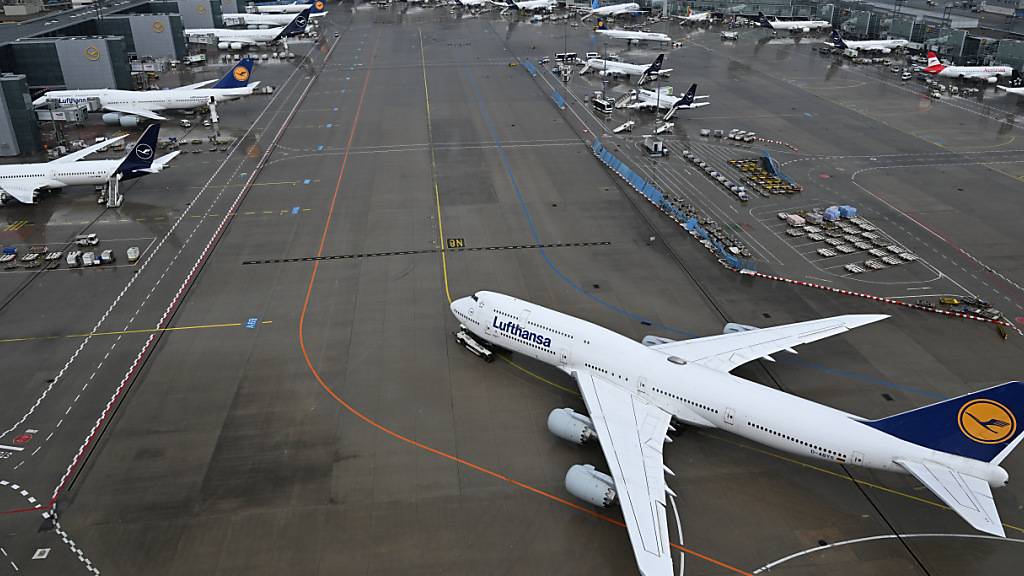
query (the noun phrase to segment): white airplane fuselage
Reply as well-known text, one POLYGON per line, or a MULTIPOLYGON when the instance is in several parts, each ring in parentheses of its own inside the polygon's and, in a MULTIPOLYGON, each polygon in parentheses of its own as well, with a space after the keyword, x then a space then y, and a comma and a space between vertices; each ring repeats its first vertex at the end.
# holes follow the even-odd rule
POLYGON ((455 300, 450 307, 457 320, 478 338, 502 348, 537 359, 567 373, 590 372, 639 395, 672 415, 675 420, 691 426, 720 429, 757 443, 798 456, 900 473, 907 472, 894 461, 935 462, 986 481, 992 488, 1005 485, 1009 475, 1001 466, 930 449, 895 437, 860 422, 857 416, 695 363, 686 362, 590 322, 505 295, 491 292, 476 292, 476 302, 470 297, 455 300))
POLYGON ((245 44, 268 44, 274 42, 285 26, 277 26, 279 27, 260 29, 231 29, 223 28, 201 29, 189 29, 185 30, 185 36, 214 36, 220 42, 239 42, 245 44))
POLYGON ((643 32, 623 30, 596 30, 597 33, 611 38, 625 40, 628 42, 640 42, 647 41, 654 42, 671 43, 672 39, 668 35, 660 33, 643 32))
POLYGON ((640 12, 640 6, 636 3, 623 3, 619 4, 605 6, 591 10, 586 16, 616 16, 624 14, 631 14, 640 12))
MULTIPOLYGON (((234 14, 223 14, 223 20, 226 25, 237 25, 274 27, 285 26, 291 22, 294 18, 294 13, 238 13, 234 14)), ((325 15, 325 12, 314 14, 310 14, 310 18, 313 19, 325 15)))
POLYGON ((848 48, 860 51, 876 51, 887 52, 907 46, 909 42, 904 39, 890 39, 888 40, 871 40, 859 41, 843 40, 848 48))
POLYGON ((47 189, 55 189, 67 186, 84 185, 98 185, 105 184, 122 162, 121 158, 108 160, 80 160, 76 162, 58 163, 41 163, 0 165, 0 189, 6 179, 34 178, 45 179, 47 189))
POLYGON ((820 20, 787 21, 773 20, 769 20, 770 27, 775 30, 794 31, 809 31, 818 29, 831 27, 831 22, 820 20))
MULTIPOLYGON (((651 65, 649 64, 644 65, 603 59, 592 58, 587 60, 581 74, 587 71, 592 70, 625 76, 642 76, 651 65)), ((665 69, 654 73, 651 77, 661 76, 668 77, 672 69, 665 69)))
POLYGON ((136 91, 109 89, 81 90, 61 90, 46 92, 45 97, 47 102, 52 101, 60 105, 86 103, 92 98, 98 99, 101 107, 124 105, 155 110, 184 110, 198 108, 208 105, 211 97, 218 103, 237 99, 252 94, 257 82, 244 87, 209 89, 210 88, 166 90, 136 91))
POLYGON ((998 77, 1008 77, 1013 75, 1013 68, 1006 66, 946 66, 933 75, 942 77, 958 78, 981 79, 991 82, 995 82, 998 77))
POLYGON ((310 7, 310 4, 295 3, 297 4, 277 4, 257 5, 256 7, 257 13, 264 14, 297 14, 310 7))

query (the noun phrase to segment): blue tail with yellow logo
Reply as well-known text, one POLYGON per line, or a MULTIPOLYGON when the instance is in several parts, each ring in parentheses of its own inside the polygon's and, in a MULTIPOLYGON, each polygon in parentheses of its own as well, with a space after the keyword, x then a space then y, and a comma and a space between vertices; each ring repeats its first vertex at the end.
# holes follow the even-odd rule
POLYGON ((254 64, 253 60, 247 57, 242 59, 231 68, 224 77, 210 87, 216 89, 225 89, 245 87, 248 84, 254 64))
POLYGON ((1021 434, 1024 430, 1020 418, 1024 416, 1024 382, 1013 381, 878 420, 864 422, 865 424, 903 440, 932 449, 998 465, 1024 438, 1021 434))

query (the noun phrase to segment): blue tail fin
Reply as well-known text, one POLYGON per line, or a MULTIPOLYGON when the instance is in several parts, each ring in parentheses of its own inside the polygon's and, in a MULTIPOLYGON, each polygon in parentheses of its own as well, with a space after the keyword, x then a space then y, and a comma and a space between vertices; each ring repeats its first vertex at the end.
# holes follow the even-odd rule
POLYGON ((224 77, 211 87, 215 89, 223 89, 244 87, 248 84, 254 64, 252 59, 246 57, 241 60, 230 69, 224 77))
POLYGON ((599 0, 592 0, 591 7, 591 8, 595 10, 599 8, 600 7, 600 3, 599 0))
POLYGON ((831 39, 834 46, 840 48, 846 49, 847 47, 846 43, 842 38, 838 30, 833 28, 831 34, 831 39))
POLYGON ((308 23, 310 10, 309 7, 296 15, 294 19, 286 26, 281 30, 276 39, 287 37, 295 36, 304 32, 308 23))
POLYGON ((758 22, 761 26, 770 28, 771 26, 770 22, 766 15, 759 11, 758 14, 758 22))
POLYGON ((605 21, 602 17, 601 19, 598 19, 595 29, 600 30, 606 30, 607 26, 605 21))
POLYGON ((127 180, 144 175, 151 166, 155 157, 155 152, 157 148, 157 141, 160 128, 160 123, 149 124, 136 143, 132 147, 117 169, 117 173, 121 175, 121 180, 127 180))
POLYGON ((684 95, 681 100, 680 105, 687 105, 692 104, 695 98, 697 88, 697 84, 695 82, 684 95))
POLYGON ((310 16, 316 15, 324 13, 325 9, 325 5, 324 0, 314 0, 310 5, 310 16))
POLYGON ((1014 381, 878 420, 864 422, 869 426, 904 440, 932 449, 982 461, 998 464, 1022 439, 1022 429, 1016 415, 1024 415, 1024 382, 1014 381))

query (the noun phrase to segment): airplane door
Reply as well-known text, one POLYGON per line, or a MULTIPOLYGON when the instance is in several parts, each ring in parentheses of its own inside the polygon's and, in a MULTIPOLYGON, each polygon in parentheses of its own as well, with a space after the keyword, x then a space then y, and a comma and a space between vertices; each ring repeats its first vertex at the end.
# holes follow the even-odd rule
POLYGON ((725 424, 730 425, 734 425, 735 415, 735 410, 727 407, 724 412, 723 416, 723 420, 725 424))
POLYGON ((559 357, 560 365, 564 366, 569 363, 569 350, 564 348, 559 350, 559 357))
POLYGON ((855 451, 852 454, 852 463, 858 465, 863 465, 864 456, 862 453, 855 451))

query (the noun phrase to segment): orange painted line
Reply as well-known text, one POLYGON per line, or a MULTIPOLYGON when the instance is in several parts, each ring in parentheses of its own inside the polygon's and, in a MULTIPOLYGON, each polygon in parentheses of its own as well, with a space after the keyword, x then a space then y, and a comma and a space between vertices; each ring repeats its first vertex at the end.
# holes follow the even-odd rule
MULTIPOLYGON (((361 412, 343 398, 328 385, 312 362, 306 347, 304 335, 305 320, 321 260, 314 260, 313 265, 299 319, 299 344, 307 368, 323 390, 327 394, 350 413, 377 430, 395 439, 425 451, 536 494, 575 510, 625 529, 625 523, 545 491, 403 435, 383 425, 361 412)), ((330 203, 316 256, 322 257, 326 239, 330 229, 337 198, 340 192, 347 166, 349 155, 359 122, 366 92, 373 68, 379 38, 379 34, 374 43, 366 76, 362 85, 353 123, 348 136, 335 188, 330 203)), ((743 576, 753 576, 750 572, 738 568, 680 545, 672 543, 671 547, 743 576)))

